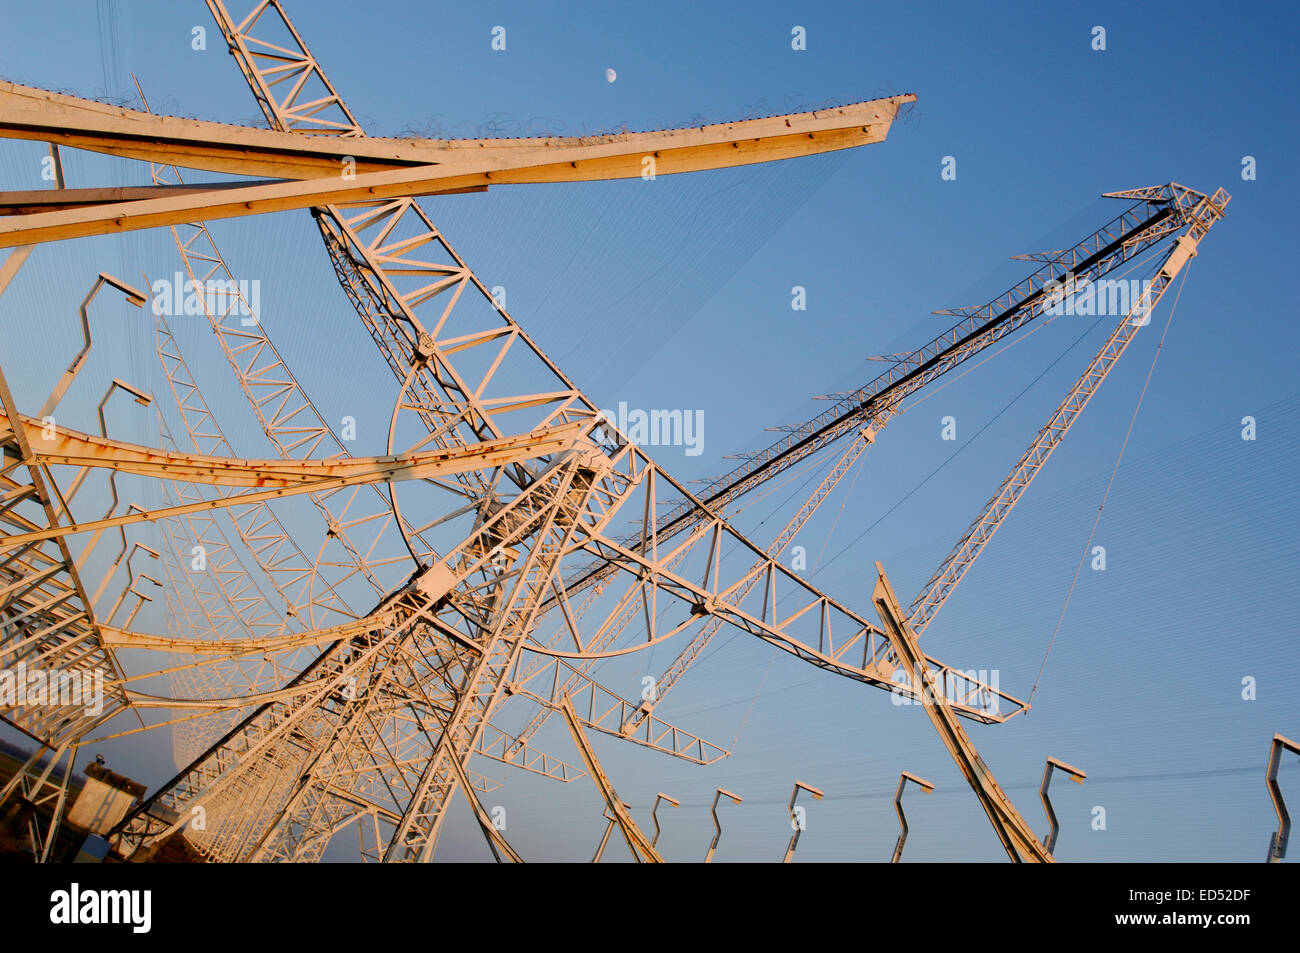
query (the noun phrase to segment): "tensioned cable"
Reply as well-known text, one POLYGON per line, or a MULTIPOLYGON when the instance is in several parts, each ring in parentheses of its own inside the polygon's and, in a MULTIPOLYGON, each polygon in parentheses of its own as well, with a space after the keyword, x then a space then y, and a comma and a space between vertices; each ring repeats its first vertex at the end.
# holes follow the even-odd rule
MULTIPOLYGON (((1222 430, 1223 422, 1217 422, 1208 428, 1194 432, 1174 443, 1150 450, 1137 457, 1125 457, 1131 469, 1135 465, 1157 466, 1184 474, 1201 473, 1216 486, 1225 477, 1215 461, 1222 458, 1222 447, 1218 456, 1206 452, 1207 443, 1222 430)), ((1053 517, 1047 525, 1040 523, 1031 532, 1037 536, 1060 535, 1066 527, 1069 502, 1084 497, 1096 498, 1107 472, 1101 471, 1096 477, 1074 482, 1040 499, 1041 512, 1053 517)), ((1278 524, 1271 536, 1261 537, 1241 522, 1239 515, 1226 514, 1222 519, 1202 526, 1210 535, 1227 543, 1234 541, 1293 538, 1288 527, 1278 524)), ((1013 592, 1004 593, 999 600, 1008 618, 1043 609, 1041 597, 1032 596, 1033 587, 1042 585, 1041 581, 1016 589, 1025 595, 1018 599, 1013 592)), ((1300 391, 1260 409, 1258 419, 1297 420, 1296 408, 1300 406, 1300 391)), ((1269 579, 1282 579, 1285 568, 1294 561, 1283 552, 1278 552, 1256 566, 1269 579)), ((722 702, 680 709, 678 713, 682 719, 746 703, 745 692, 722 702)), ((1023 559, 1031 560, 1030 571, 1042 570, 1041 562, 1013 547, 1018 560, 1004 567, 1003 578, 1023 578, 1023 559)), ((1272 476, 1278 503, 1282 498, 1286 463, 1276 456, 1266 472, 1272 476)), ((967 634, 976 639, 1001 637, 1003 630, 994 625, 971 629, 967 634)), ((812 684, 822 677, 821 671, 808 677, 766 693, 784 693, 812 684)), ((1154 543, 1177 538, 1170 535, 1137 530, 1130 527, 1130 532, 1140 532, 1143 542, 1154 543)), ((1272 607, 1260 619, 1275 619, 1281 624, 1285 610, 1281 607, 1272 607)), ((1283 443, 1295 430, 1290 427, 1278 435, 1283 443)), ((1155 573, 1152 588, 1159 590, 1161 574, 1155 573)), ((769 663, 761 661, 748 667, 754 670, 769 663)), ((1110 698, 1102 691, 1102 702, 1110 698)))
POLYGON ((730 748, 731 754, 735 753, 740 737, 748 721, 759 696, 762 692, 771 670, 776 660, 778 653, 772 652, 769 661, 762 678, 750 701, 745 714, 738 728, 730 748))
MULTIPOLYGON (((821 564, 821 557, 835 530, 849 495, 850 497, 863 468, 860 461, 856 465, 857 471, 832 525, 827 535, 810 576, 814 576, 823 568, 836 560, 918 491, 932 478, 990 427, 1017 402, 1083 340, 1087 336, 1097 327, 1101 319, 1100 315, 1091 325, 1018 394, 964 444, 959 448, 907 494, 899 500, 885 513, 825 564, 821 564)), ((1032 328, 1029 334, 1019 336, 959 375, 958 379, 978 367, 1029 337, 1046 326, 1050 321, 1032 328)), ((783 509, 785 505, 807 485, 816 474, 815 471, 765 518, 758 525, 762 525, 783 509)), ((711 657, 727 649, 740 633, 733 632, 720 644, 714 643, 705 651, 711 657)), ((1136 262, 1121 272, 1121 277, 1143 266, 1143 262, 1136 262)), ((796 470, 796 474, 783 483, 793 482, 801 471, 796 470)), ((762 500, 756 500, 739 509, 747 509, 762 500)), ((762 494, 764 498, 780 487, 778 486, 762 494)), ((927 395, 909 406, 914 406, 931 395, 927 395)), ((732 552, 739 545, 738 543, 732 546, 732 552)), ((701 658, 696 661, 702 660, 705 653, 701 653, 701 658)), ((944 386, 955 381, 945 382, 944 386)), ((743 730, 744 720, 740 726, 743 730)), ((764 682, 768 675, 764 674, 764 682)), ((749 717, 748 711, 744 719, 749 717)), ((651 657, 655 652, 652 648, 651 657)), ((729 514, 734 517, 736 513, 729 514)))
POLYGON ((757 529, 782 512, 784 507, 806 487, 819 472, 808 472, 825 468, 828 473, 834 462, 831 458, 818 459, 814 454, 806 464, 792 470, 788 477, 773 483, 771 487, 740 498, 745 501, 741 506, 737 500, 735 504, 724 507, 724 514, 727 520, 731 521, 741 514, 751 509, 800 477, 808 474, 807 478, 766 516, 756 525, 754 531, 748 535, 754 535, 757 529))
POLYGON ((855 474, 846 492, 842 497, 840 506, 824 540, 815 562, 813 572, 815 573, 818 566, 844 512, 848 501, 852 497, 858 480, 865 468, 861 456, 854 464, 855 474))
MULTIPOLYGON (((1067 348, 1032 381, 976 433, 894 505, 825 564, 819 564, 813 575, 825 568, 846 552, 920 489, 972 443, 995 422, 1062 359, 1072 351, 1100 323, 1101 315, 1086 331, 1067 348)), ((961 374, 910 404, 904 409, 911 409, 985 363, 1046 327, 1050 321, 1033 328, 1029 334, 1018 337, 961 374)), ((1120 274, 1121 278, 1140 266, 1136 262, 1120 274)))
POLYGON ((1000 410, 964 443, 863 531, 819 568, 817 572, 822 571, 847 552, 917 492, 967 448, 973 444, 982 434, 998 420, 1096 328, 1100 321, 1100 317, 1057 357, 1000 410))
MULTIPOLYGON (((1033 381, 977 433, 910 492, 863 532, 844 548, 850 548, 863 538, 870 531, 936 474, 990 426, 1045 374, 1078 344, 1082 337, 1074 342, 1033 381)), ((1017 336, 993 353, 985 357, 973 366, 966 369, 954 379, 943 384, 934 391, 923 396, 903 409, 911 409, 962 377, 1018 344, 1028 339, 1052 322, 1050 320, 1033 327, 1028 334, 1017 336)), ((829 541, 832 537, 849 498, 851 497, 857 481, 865 467, 860 459, 855 465, 856 470, 854 478, 842 500, 839 512, 835 518, 811 571, 809 576, 814 576, 826 565, 843 555, 843 549, 826 564, 822 564, 821 560, 829 541)), ((782 509, 791 499, 811 481, 811 476, 793 492, 771 513, 757 525, 761 526, 782 509)), ((739 633, 734 631, 722 644, 713 647, 713 652, 725 650, 739 633)), ((1136 262, 1120 272, 1120 278, 1143 266, 1145 262, 1136 262)), ((729 518, 733 517, 761 500, 757 500, 731 512, 729 518)), ((1095 329, 1100 320, 1100 316, 1084 333, 1084 337, 1095 329)), ((764 498, 773 491, 768 491, 763 494, 764 498)), ((735 549, 734 544, 731 551, 735 549)))
MULTIPOLYGON (((1053 319, 1038 323, 1027 333, 1022 336, 1016 336, 996 351, 964 370, 956 376, 944 382, 932 390, 929 390, 906 405, 902 410, 910 410, 924 403, 948 387, 958 382, 967 375, 1003 353, 1007 350, 1028 339, 1051 324, 1053 319)), ((1116 276, 1114 280, 1122 280, 1129 274, 1147 263, 1139 259, 1116 276)))
POLYGON ((1051 652, 1058 635, 1084 563, 1088 555, 1107 501, 1155 369, 1161 351, 1173 319, 1190 267, 1189 259, 1173 303, 1139 395, 1125 435, 1119 450, 1090 531, 1047 648, 1028 699, 1031 705, 1051 652))

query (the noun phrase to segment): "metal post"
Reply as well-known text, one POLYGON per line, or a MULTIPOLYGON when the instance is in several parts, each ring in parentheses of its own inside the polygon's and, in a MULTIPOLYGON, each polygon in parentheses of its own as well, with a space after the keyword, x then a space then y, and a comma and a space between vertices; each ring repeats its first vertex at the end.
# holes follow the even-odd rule
POLYGON ((88 308, 93 299, 105 284, 115 287, 125 295, 129 303, 137 307, 143 307, 148 298, 145 294, 109 274, 101 272, 80 307, 80 312, 84 341, 83 347, 66 370, 36 415, 40 419, 52 414, 74 379, 82 368, 92 347, 92 340, 89 323, 88 308))
POLYGON ((742 802, 742 797, 718 787, 711 809, 711 813, 715 827, 715 833, 703 862, 708 863, 712 861, 714 855, 721 836, 721 828, 717 813, 719 798, 724 795, 737 804, 742 802))
POLYGON ((1281 760, 1281 753, 1284 748, 1300 756, 1300 745, 1279 734, 1275 734, 1272 743, 1266 779, 1267 785, 1279 823, 1278 830, 1271 834, 1267 861, 1271 863, 1278 863, 1285 857, 1291 825, 1291 821, 1277 781, 1277 776, 1281 760))
POLYGON ((592 859, 592 863, 599 863, 602 857, 616 822, 606 809, 602 815, 608 819, 608 823, 596 852, 592 859))
POLYGON ((892 856, 891 863, 896 863, 900 861, 909 829, 901 803, 901 799, 906 783, 909 779, 922 788, 923 792, 927 794, 933 793, 934 785, 924 779, 905 771, 901 773, 899 784, 894 801, 898 818, 900 823, 900 833, 892 856))
POLYGON ((1076 783, 1082 784, 1087 773, 1055 758, 1049 757, 1046 762, 1040 789, 1040 797, 1051 828, 1043 841, 1044 846, 1049 853, 1053 852, 1059 831, 1059 824, 1048 794, 1048 789, 1053 768, 1058 768, 1066 773, 1076 783))
POLYGON ((809 792, 814 799, 818 800, 822 799, 824 792, 798 781, 796 781, 788 807, 793 833, 782 862, 789 863, 796 848, 798 841, 803 829, 803 824, 795 812, 795 802, 801 789, 809 792))
POLYGON ((651 847, 656 845, 660 832, 660 827, 657 817, 657 808, 661 800, 669 803, 675 808, 680 807, 680 801, 662 793, 658 793, 652 808, 652 820, 654 828, 654 835, 651 841, 651 847))
MULTIPOLYGON (((137 614, 145 602, 151 602, 152 598, 133 588, 132 593, 139 597, 139 601, 133 609, 123 624, 123 628, 129 629, 131 626, 137 614)), ((147 574, 141 574, 140 579, 149 581, 159 588, 163 587, 162 583, 147 574)))

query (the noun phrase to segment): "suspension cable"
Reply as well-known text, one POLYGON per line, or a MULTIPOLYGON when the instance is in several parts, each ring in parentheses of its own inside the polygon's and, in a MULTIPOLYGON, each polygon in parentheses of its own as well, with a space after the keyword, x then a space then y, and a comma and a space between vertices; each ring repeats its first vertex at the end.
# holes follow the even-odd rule
POLYGON ((1182 279, 1166 320, 1165 326, 1152 358, 1144 383, 1138 397, 1125 435, 1120 447, 1085 545, 1051 636, 1028 700, 1031 705, 1040 682, 1046 665, 1058 635, 1081 572, 1082 567, 1088 555, 1107 501, 1155 369, 1160 354, 1172 322, 1190 267, 1190 260, 1183 270, 1182 279))

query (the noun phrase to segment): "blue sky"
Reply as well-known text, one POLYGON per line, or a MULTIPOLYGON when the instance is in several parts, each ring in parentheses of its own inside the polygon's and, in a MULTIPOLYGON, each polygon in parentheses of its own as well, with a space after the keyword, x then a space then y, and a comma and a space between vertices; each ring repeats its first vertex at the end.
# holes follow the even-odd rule
MULTIPOLYGON (((1300 735, 1295 638, 1297 362, 1285 281, 1296 253, 1295 9, 1265 4, 653 4, 380 4, 290 3, 297 28, 371 134, 509 135, 653 128, 772 114, 911 91, 920 101, 882 145, 768 166, 629 182, 517 187, 423 203, 486 284, 507 287, 511 313, 599 405, 702 409, 705 452, 655 451, 656 459, 686 480, 729 469, 727 455, 772 441, 764 428, 801 421, 825 408, 810 397, 863 384, 880 369, 865 358, 918 346, 948 326, 933 309, 986 302, 1029 272, 1009 255, 1069 246, 1120 210, 1099 193, 1172 181, 1234 197, 1194 261, 1097 531, 1109 568, 1081 574, 1028 716, 971 732, 985 759, 1030 821, 1043 828, 1035 788, 1049 754, 1088 770, 1084 787, 1055 782, 1062 860, 1261 860, 1273 818, 1262 777, 1271 734, 1300 735), (790 310, 792 286, 807 288, 807 311, 790 310), (1258 418, 1258 440, 1240 439, 1244 415, 1258 418), (806 27, 807 50, 790 49, 793 26, 806 27), (507 28, 505 52, 489 48, 495 25, 507 28), (1257 179, 1242 180, 1242 157, 1255 156, 1257 179), (956 158, 957 179, 941 180, 943 157, 956 158), (1106 51, 1091 49, 1094 26, 1106 28, 1106 51), (1245 676, 1257 681, 1255 701, 1240 698, 1245 676), (1106 808, 1107 830, 1090 826, 1096 806, 1106 808)), ((680 797, 683 808, 660 813, 669 858, 702 856, 711 832, 707 804, 719 784, 746 797, 728 809, 719 860, 777 860, 789 835, 783 807, 796 777, 824 789, 798 848, 797 860, 886 860, 897 832, 890 799, 902 769, 936 782, 933 797, 910 791, 908 860, 998 860, 998 842, 922 712, 724 632, 661 714, 722 744, 738 738, 732 758, 703 770, 602 738, 595 744, 620 794, 645 816, 657 790, 680 797)), ((803 532, 816 585, 867 614, 876 559, 908 602, 1047 417, 1107 332, 1063 319, 890 423, 847 493, 844 485, 803 532), (957 443, 940 440, 940 418, 957 418, 957 443)), ((1173 300, 1170 296, 930 630, 926 650, 962 668, 998 669, 1002 688, 1024 698, 1033 686, 1173 300)), ((134 70, 156 111, 241 123, 259 114, 202 3, 48 3, 6 9, 0 77, 89 96, 131 97, 134 70), (208 29, 207 51, 190 49, 194 25, 208 29)), ((236 272, 263 279, 267 324, 315 397, 335 416, 356 407, 362 430, 387 419, 390 387, 342 296, 306 212, 219 223, 212 231, 236 272)), ((150 232, 41 247, 0 302, 0 359, 21 404, 36 407, 80 342, 74 311, 95 273, 167 275, 178 265, 167 233, 150 232)), ((565 788, 485 764, 506 785, 494 798, 509 811, 508 836, 525 857, 588 858, 603 828, 597 791, 584 779, 565 788)), ((151 332, 122 305, 104 303, 108 334, 70 401, 90 430, 94 403, 114 374, 158 386, 151 332)), ((244 411, 200 328, 179 330, 219 414, 244 411)), ((162 734, 113 747, 113 767, 154 785, 168 772, 169 745, 162 734)), ((69 186, 146 181, 141 165, 66 152, 69 186)), ((39 145, 0 142, 0 188, 39 188, 39 145)), ((630 695, 673 657, 674 646, 601 667, 599 678, 630 695)), ((774 512, 798 481, 748 512, 743 526, 766 546, 799 501, 774 512)), ((438 857, 481 859, 483 841, 461 809, 438 857)), ((577 756, 562 728, 551 724, 538 741, 569 761, 577 756)), ((147 419, 123 413, 121 436, 151 442, 147 419)), ((1282 783, 1300 784, 1293 762, 1282 783)))

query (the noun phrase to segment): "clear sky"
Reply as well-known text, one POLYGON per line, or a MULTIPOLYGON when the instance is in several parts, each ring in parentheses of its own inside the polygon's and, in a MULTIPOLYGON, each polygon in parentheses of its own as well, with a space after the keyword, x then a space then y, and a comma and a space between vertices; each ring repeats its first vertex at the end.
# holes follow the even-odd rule
MULTIPOLYGON (((1055 781, 1061 860, 1262 860, 1274 820, 1262 778, 1272 733, 1300 736, 1296 596, 1297 353, 1286 281, 1297 252, 1295 6, 1251 3, 724 4, 342 3, 288 3, 302 36, 370 134, 472 136, 645 129, 753 117, 912 91, 920 101, 882 145, 768 166, 626 182, 517 187, 424 201, 424 206, 487 285, 507 288, 510 312, 598 405, 702 410, 704 452, 652 448, 655 458, 684 480, 730 469, 726 455, 770 443, 766 427, 799 422, 826 408, 811 397, 862 385, 882 368, 867 357, 915 348, 948 326, 931 310, 985 302, 1030 272, 1009 255, 1069 247, 1120 210, 1099 193, 1172 181, 1234 197, 1192 266, 1097 530, 1107 571, 1083 570, 1045 666, 1045 655, 1173 301, 1171 294, 925 637, 925 650, 961 668, 997 669, 1001 688, 1025 699, 1038 681, 1032 712, 1005 725, 970 729, 983 757, 1032 824, 1045 828, 1035 790, 1048 755, 1086 769, 1083 787, 1055 781), (793 286, 806 288, 807 311, 790 309, 793 286), (1256 417, 1257 440, 1242 440, 1242 417, 1256 417), (490 49, 496 25, 506 27, 506 50, 490 49), (791 49, 793 27, 806 28, 806 50, 791 49), (945 156, 956 160, 956 180, 940 177, 945 156)), ((725 630, 659 713, 735 751, 724 763, 701 769, 603 737, 594 742, 617 789, 645 821, 656 791, 677 796, 683 808, 660 811, 668 858, 702 858, 711 832, 707 806, 717 785, 745 796, 726 810, 719 860, 778 860, 790 833, 784 806, 796 778, 827 791, 809 810, 797 860, 887 860, 897 833, 891 797, 903 769, 934 781, 934 796, 908 791, 908 860, 998 860, 999 844, 923 713, 725 630)), ((924 583, 1106 336, 1106 322, 1062 319, 898 417, 801 536, 814 584, 869 616, 874 560, 882 560, 905 603, 924 583), (957 441, 941 440, 942 417, 957 419, 957 441)), ((202 2, 5 2, 0 78, 133 104, 133 71, 158 112, 244 123, 261 117, 202 2), (192 50, 192 27, 207 29, 207 50, 192 50)), ((217 222, 211 230, 237 275, 262 280, 263 322, 330 419, 355 413, 366 452, 380 454, 394 386, 335 281, 308 213, 217 222)), ((180 267, 169 234, 157 231, 40 247, 0 302, 0 360, 21 405, 32 413, 80 344, 76 306, 100 269, 137 282, 180 267)), ((487 761, 477 767, 506 785, 487 799, 508 809, 507 837, 526 858, 589 859, 603 828, 597 791, 586 778, 563 787, 487 761)), ((103 302, 104 334, 68 405, 74 428, 94 430, 93 406, 113 376, 162 392, 150 326, 123 304, 103 302)), ((258 436, 205 326, 176 329, 217 412, 254 455, 258 436)), ((113 768, 154 786, 171 772, 170 740, 162 732, 105 747, 113 768)), ((739 524, 766 546, 814 483, 814 470, 751 505, 739 524)), ((146 183, 143 165, 65 151, 68 186, 146 183)), ((597 678, 631 697, 676 654, 673 644, 599 667, 597 678)), ((40 188, 40 144, 0 141, 0 189, 40 188)), ((438 857, 481 860, 487 853, 462 804, 438 857)), ((150 416, 119 409, 115 435, 154 443, 150 416)), ((561 725, 547 725, 537 744, 568 761, 578 757, 561 725)), ((1300 769, 1291 759, 1282 783, 1300 798, 1300 769)), ((157 603, 139 621, 162 629, 157 603)))

